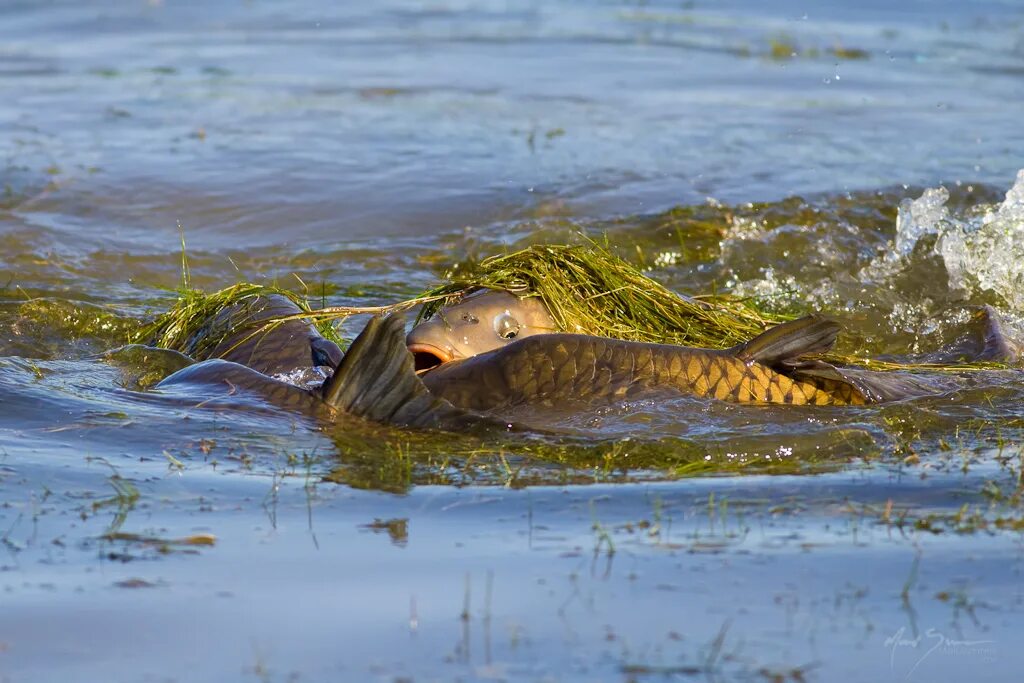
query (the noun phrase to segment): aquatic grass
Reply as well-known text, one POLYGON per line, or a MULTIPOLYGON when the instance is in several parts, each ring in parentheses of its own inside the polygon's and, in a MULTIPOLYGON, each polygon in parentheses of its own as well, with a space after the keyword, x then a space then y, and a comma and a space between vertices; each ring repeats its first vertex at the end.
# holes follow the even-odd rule
POLYGON ((465 296, 480 289, 503 290, 521 297, 540 297, 562 331, 637 341, 676 344, 711 348, 726 348, 746 341, 787 318, 763 313, 745 300, 728 295, 708 294, 689 297, 676 294, 603 246, 592 242, 583 245, 535 245, 512 253, 494 256, 481 261, 452 269, 447 276, 448 281, 423 293, 421 298, 427 300, 416 322, 435 315, 441 307, 456 303, 465 296))
POLYGON ((93 502, 92 507, 94 513, 105 507, 116 506, 116 511, 114 517, 108 526, 106 533, 114 533, 120 530, 127 519, 128 515, 135 507, 140 498, 140 492, 132 482, 120 476, 116 471, 107 480, 115 492, 113 496, 93 502))
POLYGON ((766 57, 775 61, 785 61, 798 58, 815 60, 829 55, 840 60, 866 60, 870 58, 870 53, 866 50, 858 48, 844 46, 839 43, 824 49, 816 46, 800 47, 792 37, 784 34, 780 34, 769 38, 766 57))

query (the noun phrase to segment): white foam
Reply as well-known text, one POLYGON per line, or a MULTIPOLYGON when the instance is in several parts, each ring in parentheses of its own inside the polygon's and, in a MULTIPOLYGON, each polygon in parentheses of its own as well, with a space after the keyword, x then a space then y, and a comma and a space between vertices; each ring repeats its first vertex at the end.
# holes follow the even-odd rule
POLYGON ((762 269, 763 277, 759 279, 735 283, 731 283, 733 294, 742 297, 752 298, 769 307, 784 307, 798 297, 800 292, 800 287, 794 276, 790 275, 778 276, 774 268, 770 266, 762 269))
POLYGON ((942 224, 949 221, 949 212, 945 205, 949 198, 949 192, 943 187, 926 189, 920 198, 913 200, 905 199, 900 203, 897 220, 897 230, 895 240, 895 252, 902 257, 908 257, 920 239, 926 234, 939 234, 942 224))
POLYGON ((940 234, 934 249, 941 256, 946 267, 950 288, 971 293, 990 292, 996 294, 1013 311, 1024 312, 1024 170, 1020 170, 1003 203, 979 217, 952 224, 940 234))
POLYGON ((313 389, 322 385, 332 374, 330 369, 320 366, 312 367, 297 368, 287 373, 274 374, 271 378, 306 389, 313 389))
POLYGON ((949 288, 966 296, 994 293, 1008 310, 1024 313, 1024 168, 1000 205, 968 215, 953 217, 946 205, 950 193, 943 187, 927 189, 918 199, 904 201, 900 204, 893 250, 867 267, 863 274, 876 279, 880 276, 891 276, 907 266, 909 258, 920 240, 927 235, 936 235, 934 253, 940 256, 947 272, 949 288))

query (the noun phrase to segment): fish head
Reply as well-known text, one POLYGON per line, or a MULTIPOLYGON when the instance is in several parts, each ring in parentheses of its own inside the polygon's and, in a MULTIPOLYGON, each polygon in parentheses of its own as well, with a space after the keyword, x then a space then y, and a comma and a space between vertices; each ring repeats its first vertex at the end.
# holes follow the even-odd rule
POLYGON ((450 361, 463 359, 496 349, 528 336, 560 331, 540 297, 520 298, 506 291, 492 290, 477 290, 452 305, 443 307, 429 319, 414 327, 406 338, 407 346, 414 356, 417 370, 424 371, 450 361))

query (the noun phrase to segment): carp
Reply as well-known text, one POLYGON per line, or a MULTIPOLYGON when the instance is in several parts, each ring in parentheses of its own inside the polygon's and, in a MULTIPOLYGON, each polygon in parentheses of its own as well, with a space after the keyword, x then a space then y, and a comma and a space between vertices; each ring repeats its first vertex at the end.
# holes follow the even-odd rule
MULTIPOLYGON (((510 293, 487 290, 444 309, 433 319, 412 329, 406 340, 427 389, 461 408, 489 412, 522 405, 588 404, 631 399, 665 392, 713 398, 732 402, 804 405, 862 405, 946 393, 962 385, 949 374, 884 372, 833 365, 813 357, 832 349, 841 325, 818 314, 780 324, 741 345, 721 350, 638 342, 551 331, 555 323, 539 298, 518 299, 510 293), (501 335, 500 330, 517 330, 515 335, 501 335)), ((1006 337, 995 311, 987 307, 981 313, 985 325, 984 348, 971 352, 977 360, 1008 361, 1017 358, 1017 347, 1006 337)))

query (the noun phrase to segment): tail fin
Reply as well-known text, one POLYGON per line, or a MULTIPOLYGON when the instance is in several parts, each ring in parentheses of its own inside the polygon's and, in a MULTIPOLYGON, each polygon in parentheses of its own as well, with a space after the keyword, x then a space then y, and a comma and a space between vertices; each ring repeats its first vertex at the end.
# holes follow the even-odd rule
POLYGON ((824 361, 802 357, 827 351, 834 345, 840 328, 838 323, 818 315, 811 315, 776 326, 732 350, 742 360, 756 360, 795 380, 826 381, 848 385, 861 394, 867 402, 872 403, 939 394, 954 387, 944 378, 924 378, 898 373, 885 373, 857 368, 836 367, 824 361))
POLYGON ((1015 363, 1020 359, 1021 353, 1020 344, 1014 340, 1007 334, 1002 320, 996 310, 989 305, 985 305, 978 317, 984 322, 984 346, 977 360, 1011 363, 1015 363))
POLYGON ((469 415, 457 409, 447 402, 432 395, 415 373, 413 357, 405 345, 404 318, 398 314, 384 318, 377 316, 372 319, 348 349, 332 376, 323 386, 322 399, 337 410, 380 422, 417 426, 440 426, 447 421, 472 419, 469 415))
POLYGON ((833 346, 841 328, 838 323, 818 315, 811 315, 775 326, 751 340, 732 349, 732 353, 743 361, 756 361, 769 366, 794 363, 800 357, 827 351, 833 346))
POLYGON ((924 376, 893 372, 881 372, 860 368, 836 367, 820 361, 815 361, 800 365, 789 376, 798 379, 823 379, 850 385, 862 394, 869 403, 885 402, 938 395, 958 388, 957 378, 938 375, 924 376))

